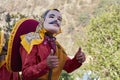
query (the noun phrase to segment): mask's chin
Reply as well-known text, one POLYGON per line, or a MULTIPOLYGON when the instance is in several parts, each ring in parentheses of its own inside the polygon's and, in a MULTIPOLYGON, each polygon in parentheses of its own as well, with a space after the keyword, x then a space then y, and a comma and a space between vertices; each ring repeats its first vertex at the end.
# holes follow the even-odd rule
POLYGON ((59 27, 57 27, 52 24, 47 24, 49 25, 45 24, 44 23, 44 28, 49 32, 52 34, 54 34, 58 33, 59 29, 59 27))

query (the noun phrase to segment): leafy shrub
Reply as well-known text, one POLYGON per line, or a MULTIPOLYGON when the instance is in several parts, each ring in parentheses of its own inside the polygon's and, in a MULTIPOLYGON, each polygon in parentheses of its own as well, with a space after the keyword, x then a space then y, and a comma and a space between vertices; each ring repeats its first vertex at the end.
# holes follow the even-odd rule
POLYGON ((92 70, 94 72, 98 73, 98 74, 102 80, 120 80, 120 57, 119 59, 120 53, 119 55, 120 49, 120 7, 119 3, 115 3, 115 5, 108 5, 104 7, 105 9, 105 11, 104 11, 91 20, 90 24, 87 28, 87 35, 88 41, 84 47, 87 53, 92 56, 93 59, 90 62, 89 66, 88 67, 87 66, 88 70, 92 70))

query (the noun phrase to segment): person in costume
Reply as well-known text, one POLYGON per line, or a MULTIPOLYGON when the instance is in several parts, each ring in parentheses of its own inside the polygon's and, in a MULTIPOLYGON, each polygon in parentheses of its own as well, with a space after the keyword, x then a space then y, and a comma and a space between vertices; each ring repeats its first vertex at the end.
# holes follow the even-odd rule
POLYGON ((82 51, 81 48, 79 48, 75 55, 73 59, 69 58, 66 53, 62 47, 57 41, 55 37, 55 36, 61 32, 61 28, 62 16, 59 10, 57 9, 51 9, 47 11, 46 11, 42 18, 40 22, 32 19, 23 19, 16 23, 15 27, 12 32, 11 37, 9 41, 9 45, 13 46, 9 48, 7 60, 8 62, 8 68, 14 71, 21 71, 22 69, 22 79, 25 80, 59 80, 60 75, 63 69, 69 73, 75 70, 81 66, 85 60, 85 55, 82 51))
POLYGON ((7 48, 5 43, 5 39, 4 35, 5 35, 3 31, 0 31, 0 80, 18 80, 18 72, 12 72, 8 71, 7 66, 6 68, 6 64, 5 57, 6 59, 7 48), (5 45, 4 46, 4 44, 5 44, 5 45))

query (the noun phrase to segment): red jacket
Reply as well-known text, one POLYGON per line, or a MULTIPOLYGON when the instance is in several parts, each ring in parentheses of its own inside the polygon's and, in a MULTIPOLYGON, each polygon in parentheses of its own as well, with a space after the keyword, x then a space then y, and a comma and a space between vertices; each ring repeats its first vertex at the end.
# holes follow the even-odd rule
MULTIPOLYGON (((43 80, 49 80, 47 79, 48 77, 49 67, 48 67, 46 62, 47 62, 46 60, 50 52, 51 48, 50 49, 49 44, 44 43, 44 40, 43 43, 42 43, 38 45, 33 46, 33 47, 30 53, 28 54, 24 48, 21 45, 20 50, 22 61, 22 70, 23 80, 34 80, 38 79, 43 80)), ((59 61, 59 65, 58 67, 53 69, 53 73, 52 80, 59 80, 60 75, 62 70, 64 70, 68 72, 68 73, 73 71, 82 65, 76 60, 76 58, 71 59, 68 57, 67 56, 62 47, 57 43, 55 44, 57 44, 56 48, 56 52, 55 55, 58 56, 59 61)))

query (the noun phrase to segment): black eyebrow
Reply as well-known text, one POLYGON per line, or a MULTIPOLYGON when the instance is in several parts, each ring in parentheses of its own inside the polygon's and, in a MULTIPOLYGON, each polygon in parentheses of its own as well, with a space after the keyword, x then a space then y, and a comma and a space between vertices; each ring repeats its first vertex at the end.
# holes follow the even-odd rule
MULTIPOLYGON (((55 16, 55 14, 49 14, 49 18, 51 16, 55 16)), ((62 21, 62 17, 60 16, 59 17, 62 21)))
POLYGON ((56 16, 54 14, 50 14, 49 16, 56 16))

